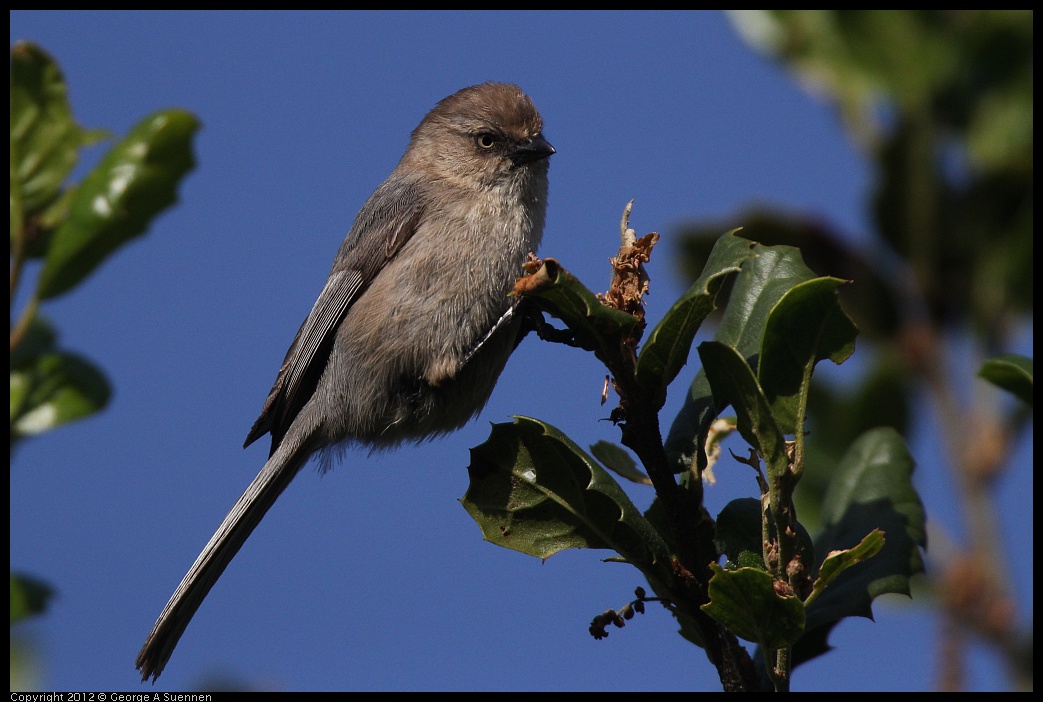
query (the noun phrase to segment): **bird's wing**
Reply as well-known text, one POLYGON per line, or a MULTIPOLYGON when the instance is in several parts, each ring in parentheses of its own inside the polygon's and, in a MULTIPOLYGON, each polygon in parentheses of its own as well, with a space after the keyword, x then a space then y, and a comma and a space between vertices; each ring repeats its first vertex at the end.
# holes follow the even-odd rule
POLYGON ((423 192, 416 185, 392 177, 378 188, 363 207, 342 246, 324 287, 289 349, 260 415, 247 436, 244 448, 268 432, 272 435, 271 454, 275 451, 296 416, 312 396, 326 367, 340 323, 353 303, 415 233, 424 210, 423 192))

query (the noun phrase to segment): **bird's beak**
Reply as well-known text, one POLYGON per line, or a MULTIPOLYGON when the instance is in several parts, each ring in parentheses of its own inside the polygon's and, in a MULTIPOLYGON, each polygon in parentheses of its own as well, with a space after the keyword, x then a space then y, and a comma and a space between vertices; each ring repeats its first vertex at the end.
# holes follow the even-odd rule
POLYGON ((557 152, 553 147, 540 133, 534 137, 514 146, 509 155, 515 166, 518 166, 537 161, 548 157, 557 152))

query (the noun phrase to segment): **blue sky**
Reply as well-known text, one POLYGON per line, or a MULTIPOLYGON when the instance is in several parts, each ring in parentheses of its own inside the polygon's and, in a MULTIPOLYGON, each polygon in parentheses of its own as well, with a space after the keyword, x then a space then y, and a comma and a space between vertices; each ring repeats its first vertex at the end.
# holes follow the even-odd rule
MULTIPOLYGON (((105 413, 26 443, 14 458, 11 479, 11 566, 50 581, 60 591, 47 616, 19 630, 40 648, 42 690, 141 690, 133 660, 164 603, 213 530, 267 458, 267 440, 241 449, 289 344, 324 282, 330 263, 358 208, 398 162, 412 128, 441 97, 486 79, 516 82, 534 98, 553 146, 549 213, 541 255, 555 257, 594 290, 607 288, 622 207, 633 197, 632 227, 664 235, 650 262, 652 324, 685 288, 674 264, 678 226, 701 217, 726 222, 750 204, 767 203, 823 217, 861 243, 866 221, 867 168, 827 104, 807 94, 777 65, 743 45, 724 15, 715 12, 579 13, 113 13, 12 11, 10 40, 33 39, 56 58, 64 71, 77 120, 121 134, 156 108, 183 107, 198 115, 197 167, 184 182, 179 203, 160 217, 146 238, 125 247, 80 288, 44 307, 66 347, 85 354, 106 371, 116 392, 105 413)), ((218 677, 275 690, 720 690, 717 675, 702 653, 680 638, 668 613, 654 608, 597 642, 586 631, 594 614, 624 605, 642 579, 634 568, 600 562, 605 553, 572 550, 541 561, 487 544, 458 501, 467 488, 468 449, 487 439, 489 424, 523 413, 556 425, 581 445, 619 438, 599 400, 605 372, 589 355, 529 339, 519 347, 481 417, 450 437, 376 456, 352 450, 325 476, 306 468, 279 501, 211 592, 153 690, 186 690, 218 677)), ((795 671, 794 690, 928 690, 935 682, 937 621, 927 609, 890 595, 876 604, 876 620, 847 620, 833 632, 834 651, 795 671)), ((1031 506, 1031 446, 1024 446, 1018 467, 1000 489, 1008 534, 1023 529, 1031 506)), ((953 519, 952 495, 931 455, 919 455, 918 482, 932 520, 953 519)), ((966 679, 972 690, 1004 689, 1003 667, 988 651, 973 646, 966 679)), ((711 512, 756 489, 746 472, 721 469, 708 497, 711 512)), ((668 427, 693 370, 680 376, 662 417, 668 427)), ((1030 569, 1016 585, 1024 601, 1032 589, 1030 569)), ((638 506, 647 506, 651 491, 629 490, 638 506)), ((1013 543, 1031 555, 1030 533, 1013 543)))

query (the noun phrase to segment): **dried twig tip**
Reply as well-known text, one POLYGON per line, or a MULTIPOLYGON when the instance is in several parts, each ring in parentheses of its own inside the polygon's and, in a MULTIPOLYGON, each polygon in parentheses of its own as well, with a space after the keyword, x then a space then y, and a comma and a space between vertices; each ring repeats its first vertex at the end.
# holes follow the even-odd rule
POLYGON ((634 199, 631 199, 627 204, 624 209, 620 225, 621 243, 622 247, 628 247, 633 245, 636 240, 636 231, 629 227, 629 217, 632 210, 634 199))

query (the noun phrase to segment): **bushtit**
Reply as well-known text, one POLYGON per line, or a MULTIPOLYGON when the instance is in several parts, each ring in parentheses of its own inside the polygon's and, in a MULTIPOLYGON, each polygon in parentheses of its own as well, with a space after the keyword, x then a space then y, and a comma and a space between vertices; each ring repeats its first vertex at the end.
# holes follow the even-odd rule
POLYGON ((439 102, 418 124, 397 167, 366 201, 335 257, 328 279, 290 347, 260 415, 247 436, 245 446, 270 432, 272 444, 269 459, 201 552, 160 615, 135 662, 144 680, 158 678, 197 608, 255 527, 306 462, 317 452, 328 462, 331 448, 351 443, 374 449, 430 438, 459 428, 482 409, 520 335, 520 315, 513 315, 509 294, 529 253, 535 251, 545 225, 549 156, 556 152, 542 134, 542 119, 530 99, 514 84, 487 83, 463 89, 439 102))

